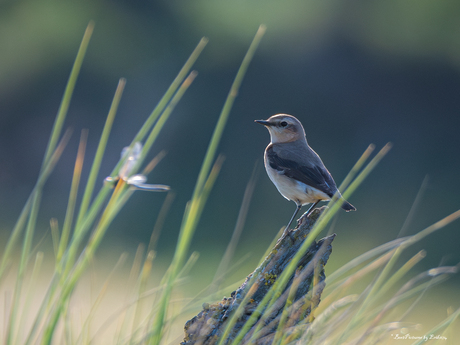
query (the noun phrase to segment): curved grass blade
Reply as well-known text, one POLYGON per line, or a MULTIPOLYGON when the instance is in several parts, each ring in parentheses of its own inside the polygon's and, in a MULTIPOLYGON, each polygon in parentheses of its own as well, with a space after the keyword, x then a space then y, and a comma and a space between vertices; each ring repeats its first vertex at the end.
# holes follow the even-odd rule
POLYGON ((73 66, 69 77, 61 103, 53 127, 48 145, 43 162, 43 166, 47 163, 55 149, 59 138, 61 134, 63 125, 65 120, 70 103, 76 83, 92 34, 94 27, 94 22, 92 21, 88 24, 81 43, 73 66))
POLYGON ((85 153, 88 134, 88 130, 83 130, 81 134, 80 143, 78 150, 77 157, 75 164, 73 177, 71 185, 71 189, 69 195, 69 199, 65 217, 64 220, 62 231, 56 259, 58 263, 61 259, 67 246, 74 215, 78 189, 80 181, 84 158, 85 153))
POLYGON ((75 228, 76 230, 80 228, 83 218, 87 211, 101 165, 102 159, 104 155, 108 140, 119 105, 126 83, 126 79, 121 78, 117 86, 109 111, 99 142, 89 175, 83 196, 75 228))

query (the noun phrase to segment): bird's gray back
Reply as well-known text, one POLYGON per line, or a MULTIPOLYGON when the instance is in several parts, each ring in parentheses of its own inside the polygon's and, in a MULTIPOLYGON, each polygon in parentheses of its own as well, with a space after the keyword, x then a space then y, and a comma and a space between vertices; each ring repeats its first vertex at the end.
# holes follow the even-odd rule
POLYGON ((297 161, 302 165, 310 168, 316 166, 324 168, 324 165, 318 154, 308 145, 306 141, 302 140, 298 140, 296 141, 279 144, 273 144, 273 149, 276 154, 282 158, 297 161))
POLYGON ((337 190, 336 184, 331 175, 316 152, 304 141, 299 140, 294 142, 270 144, 266 150, 266 160, 272 167, 281 173, 313 187, 325 193, 331 197, 337 190))

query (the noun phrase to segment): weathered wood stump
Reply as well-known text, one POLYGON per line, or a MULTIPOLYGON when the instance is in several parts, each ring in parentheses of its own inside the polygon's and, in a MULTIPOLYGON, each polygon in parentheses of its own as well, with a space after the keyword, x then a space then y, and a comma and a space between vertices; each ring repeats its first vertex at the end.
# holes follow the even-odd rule
MULTIPOLYGON (((281 237, 264 261, 254 272, 247 276, 244 283, 235 291, 231 293, 230 299, 225 297, 219 302, 212 304, 205 303, 201 312, 185 324, 185 337, 181 345, 213 345, 218 343, 224 331, 230 316, 236 310, 248 293, 252 294, 251 298, 244 308, 244 313, 240 316, 227 337, 224 344, 230 344, 246 322, 277 278, 283 271, 298 250, 309 233, 314 223, 325 208, 316 209, 307 217, 303 216, 299 219, 297 228, 290 232, 288 236, 281 237)), ((279 323, 281 315, 293 282, 294 286, 298 284, 294 299, 289 311, 289 317, 284 329, 287 335, 299 323, 306 325, 313 320, 313 311, 319 304, 325 281, 324 267, 332 250, 332 242, 335 237, 334 234, 313 243, 301 259, 296 270, 282 294, 277 300, 274 306, 268 311, 269 315, 264 315, 262 331, 257 335, 256 344, 271 344, 279 323)), ((244 338, 242 343, 248 340, 254 330, 255 324, 244 338)))

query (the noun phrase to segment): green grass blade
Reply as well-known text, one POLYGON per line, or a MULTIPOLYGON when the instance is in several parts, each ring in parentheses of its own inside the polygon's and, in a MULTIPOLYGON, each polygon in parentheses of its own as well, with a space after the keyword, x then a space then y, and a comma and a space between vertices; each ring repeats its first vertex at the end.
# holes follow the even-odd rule
POLYGON ((62 130, 75 86, 87 49, 94 27, 94 22, 91 21, 87 27, 81 43, 74 63, 69 77, 61 103, 55 120, 43 163, 43 167, 47 163, 55 149, 62 130))
POLYGON ((138 278, 139 279, 138 288, 136 293, 136 297, 138 301, 135 305, 134 308, 131 329, 131 333, 133 336, 136 332, 137 327, 141 324, 141 317, 143 310, 143 305, 140 301, 140 296, 146 291, 147 281, 150 276, 152 268, 152 264, 156 254, 152 251, 148 252, 148 253, 143 265, 143 266, 138 278))
POLYGON ((229 93, 225 102, 208 148, 205 156, 194 192, 194 197, 200 193, 208 176, 216 154, 217 148, 221 138, 233 104, 250 62, 251 61, 258 46, 266 30, 265 26, 261 24, 248 50, 238 71, 229 93))
POLYGON ((53 246, 54 256, 55 256, 55 260, 57 263, 56 259, 58 251, 60 239, 59 229, 58 220, 55 218, 51 218, 50 223, 50 228, 53 246))
POLYGON ((148 247, 147 251, 149 252, 156 249, 157 243, 165 221, 166 217, 175 198, 176 194, 177 193, 169 191, 158 214, 158 216, 153 228, 148 247))
MULTIPOLYGON (((124 263, 126 259, 126 255, 121 255, 119 259, 112 269, 105 281, 99 292, 95 301, 91 306, 91 310, 90 310, 88 315, 82 326, 82 330, 89 328, 94 318, 98 308, 102 301, 109 287, 112 282, 112 279, 115 274, 120 268, 124 263)), ((83 337, 84 339, 84 332, 82 331, 78 337, 74 344, 81 344, 85 343, 83 337)))
MULTIPOLYGON (((39 278, 44 256, 43 252, 37 252, 33 269, 31 277, 25 294, 26 298, 24 305, 21 311, 21 316, 19 320, 19 325, 25 324, 25 321, 28 316, 30 307, 32 302, 32 298, 34 295, 34 289, 38 284, 38 279, 39 278)), ((22 334, 21 330, 13 343, 18 343, 18 341, 22 342, 22 339, 17 338, 22 334)))
MULTIPOLYGON (((274 345, 282 344, 285 336, 284 329, 290 312, 290 308, 295 300, 296 295, 300 281, 299 277, 294 277, 293 281, 289 289, 289 291, 284 308, 283 309, 278 325, 277 330, 274 337, 273 344, 274 345)), ((313 289, 316 285, 312 279, 312 287, 313 289)))
POLYGON ((146 140, 140 157, 137 163, 137 167, 133 168, 133 174, 137 171, 138 167, 142 164, 147 154, 153 145, 155 141, 162 129, 175 107, 182 97, 197 75, 197 71, 192 71, 184 81, 176 93, 173 97, 168 105, 159 118, 146 140))
MULTIPOLYGON (((172 98, 168 105, 161 114, 158 120, 155 124, 146 140, 144 145, 140 156, 135 166, 130 173, 135 174, 143 163, 147 154, 150 150, 165 124, 175 107, 182 97, 197 75, 197 71, 192 71, 188 76, 183 82, 177 91, 172 98)), ((150 120, 148 118, 147 122, 150 120)))
POLYGON ((90 226, 99 212, 110 191, 108 188, 103 189, 98 195, 93 204, 90 214, 86 214, 91 199, 96 181, 112 127, 126 82, 122 77, 118 83, 100 139, 93 162, 80 206, 79 212, 75 226, 74 234, 66 254, 65 263, 65 268, 63 270, 64 262, 60 263, 59 271, 64 271, 64 275, 68 273, 75 262, 75 258, 85 235, 90 226))
POLYGON ((390 290, 391 287, 393 286, 404 277, 405 277, 410 270, 427 255, 425 250, 421 250, 409 260, 392 275, 385 283, 378 292, 378 296, 375 297, 381 296, 390 290))
POLYGON ((179 273, 183 266, 194 230, 197 224, 207 198, 220 170, 222 159, 218 159, 215 164, 203 188, 201 195, 197 198, 192 199, 181 230, 179 236, 177 247, 171 264, 164 278, 165 283, 165 288, 159 302, 159 307, 153 323, 152 331, 150 337, 150 344, 160 344, 163 334, 167 310, 170 300, 172 290, 179 273))
POLYGON ((23 248, 21 254, 20 262, 17 276, 12 308, 11 313, 7 338, 7 344, 14 344, 14 338, 13 340, 15 329, 16 317, 19 311, 20 305, 20 301, 24 276, 31 249, 32 239, 39 208, 42 190, 38 190, 34 193, 34 197, 32 201, 32 205, 26 230, 26 234, 23 243, 23 248))
POLYGON ((284 232, 285 226, 283 226, 283 228, 282 226, 276 235, 275 235, 264 253, 261 257, 258 263, 257 267, 258 267, 263 263, 266 258, 270 253, 277 242, 284 232))
POLYGON ((177 249, 178 254, 175 257, 176 261, 173 267, 173 275, 177 277, 178 273, 182 268, 189 248, 189 245, 193 235, 192 229, 196 228, 196 226, 200 218, 206 201, 217 178, 224 160, 224 156, 219 156, 213 167, 198 199, 192 200, 192 202, 189 215, 184 227, 184 231, 181 232, 177 249))
POLYGON ((370 156, 374 150, 375 149, 375 145, 374 144, 370 144, 355 164, 347 175, 346 177, 339 187, 339 190, 345 190, 349 185, 353 179, 354 177, 362 167, 366 161, 370 156))
POLYGON ((391 143, 387 143, 377 154, 366 167, 350 185, 343 193, 343 197, 346 199, 354 192, 363 181, 370 173, 380 161, 389 151, 391 149, 392 145, 391 143))
POLYGON ((347 273, 351 270, 365 262, 384 253, 388 253, 398 247, 405 239, 396 239, 389 242, 383 244, 362 254, 330 274, 326 279, 326 286, 329 286, 347 273))
POLYGON ((251 176, 247 184, 242 201, 233 233, 230 241, 218 267, 216 273, 210 286, 208 292, 212 293, 221 288, 221 284, 224 277, 223 273, 227 271, 230 263, 232 259, 245 223, 252 197, 259 174, 260 171, 259 164, 255 163, 251 176))
POLYGON ((81 203, 80 208, 75 228, 77 232, 80 227, 83 219, 87 211, 92 195, 101 164, 104 155, 108 140, 119 105, 126 83, 126 79, 121 78, 116 89, 102 133, 99 142, 89 175, 81 203))
POLYGON ((452 222, 460 218, 460 210, 457 210, 457 211, 444 218, 421 231, 415 235, 406 238, 406 240, 401 245, 407 247, 419 241, 425 237, 442 228, 446 226, 452 222))
POLYGON ((408 228, 410 224, 414 218, 415 212, 417 209, 427 188, 428 184, 428 175, 426 175, 418 191, 414 201, 407 216, 397 236, 397 238, 401 237, 406 233, 408 228))
MULTIPOLYGON (((144 123, 139 131, 131 142, 130 147, 132 147, 135 142, 142 141, 155 123, 160 115, 161 115, 173 97, 180 86, 184 84, 184 80, 189 73, 193 65, 208 42, 208 39, 203 37, 182 68, 166 92, 152 112, 144 123)), ((112 176, 117 175, 122 163, 122 160, 120 160, 110 175, 112 176)), ((147 151, 144 147, 142 155, 145 156, 147 151)))
POLYGON ((67 246, 73 219, 78 191, 84 159, 88 134, 88 130, 83 130, 81 134, 80 143, 78 150, 77 157, 75 164, 73 177, 70 190, 68 203, 63 225, 62 232, 58 249, 56 261, 58 262, 60 261, 67 246))
POLYGON ((208 39, 203 37, 182 68, 177 76, 172 83, 168 89, 165 94, 154 109, 149 117, 134 138, 131 144, 133 144, 138 141, 142 141, 149 131, 157 119, 163 111, 186 77, 189 73, 194 63, 195 63, 208 41, 208 39))
POLYGON ((5 273, 7 269, 11 264, 11 256, 21 233, 26 223, 29 214, 33 196, 34 192, 33 191, 23 208, 14 227, 6 245, 2 257, 0 267, 0 283, 3 282, 4 273, 5 273))

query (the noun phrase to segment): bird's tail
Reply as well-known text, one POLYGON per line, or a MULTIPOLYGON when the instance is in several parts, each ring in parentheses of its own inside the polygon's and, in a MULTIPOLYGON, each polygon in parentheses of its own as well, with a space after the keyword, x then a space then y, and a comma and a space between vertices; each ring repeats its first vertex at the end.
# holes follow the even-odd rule
POLYGON ((342 209, 343 209, 348 212, 351 211, 356 211, 356 208, 351 204, 347 201, 343 199, 342 209))

